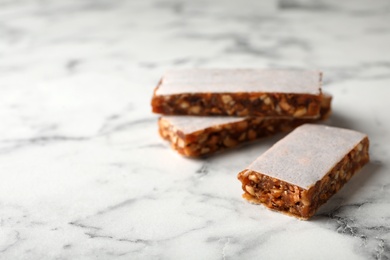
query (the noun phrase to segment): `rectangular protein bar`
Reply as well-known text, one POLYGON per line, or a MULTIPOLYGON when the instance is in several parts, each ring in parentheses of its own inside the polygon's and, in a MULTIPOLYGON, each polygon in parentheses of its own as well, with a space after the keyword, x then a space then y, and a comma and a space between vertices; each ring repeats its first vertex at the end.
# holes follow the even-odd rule
POLYGON ((242 187, 245 192, 242 197, 254 203, 262 204, 271 209, 303 219, 307 219, 314 215, 318 208, 340 189, 359 169, 369 161, 369 141, 367 135, 351 130, 321 125, 306 124, 297 128, 254 161, 250 166, 238 174, 238 178, 242 183, 242 187))
POLYGON ((322 73, 317 71, 271 70, 248 69, 195 69, 191 70, 185 70, 171 71, 165 74, 155 89, 151 104, 153 112, 169 115, 195 115, 199 116, 218 115, 241 116, 264 116, 281 117, 286 116, 300 118, 315 118, 319 117, 321 101, 321 87, 322 73))
MULTIPOLYGON (((299 119, 290 117, 286 118, 260 117, 207 117, 185 116, 165 116, 160 118, 158 123, 160 135, 165 139, 171 142, 172 148, 184 156, 195 157, 203 156, 231 148, 243 143, 255 140, 280 132, 290 131, 296 127, 302 124, 316 121, 316 119, 299 119)), ((327 94, 323 94, 323 99, 321 109, 321 115, 320 119, 324 120, 329 116, 331 109, 331 95, 327 94)))

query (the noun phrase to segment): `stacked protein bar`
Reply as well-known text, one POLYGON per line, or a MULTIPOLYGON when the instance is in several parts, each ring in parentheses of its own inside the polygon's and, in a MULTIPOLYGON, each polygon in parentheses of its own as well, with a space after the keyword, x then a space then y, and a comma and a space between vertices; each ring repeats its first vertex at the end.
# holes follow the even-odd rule
POLYGON ((295 130, 277 143, 237 175, 244 192, 243 197, 251 202, 261 204, 271 209, 306 220, 313 216, 319 207, 338 191, 355 173, 369 161, 369 141, 367 135, 355 131, 320 125, 304 124, 327 118, 331 110, 331 96, 321 93, 321 73, 316 71, 252 70, 190 70, 169 72, 164 76, 155 90, 152 102, 153 112, 166 114, 159 119, 159 131, 162 137, 171 142, 173 148, 181 154, 194 157, 206 155, 250 141, 282 131, 295 130))
POLYGON ((184 156, 197 157, 207 155, 251 141, 283 131, 290 131, 299 125, 325 119, 329 116, 331 109, 331 96, 321 92, 321 71, 263 70, 245 69, 239 70, 223 69, 198 69, 192 70, 170 71, 164 75, 155 90, 152 102, 153 112, 164 114, 159 120, 159 132, 162 137, 171 142, 172 148, 184 156))

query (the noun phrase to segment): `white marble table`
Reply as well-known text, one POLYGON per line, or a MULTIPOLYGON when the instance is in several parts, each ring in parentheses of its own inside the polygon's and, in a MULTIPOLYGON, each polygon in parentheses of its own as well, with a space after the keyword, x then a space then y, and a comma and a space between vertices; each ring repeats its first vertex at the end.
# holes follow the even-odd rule
POLYGON ((320 1, 288 0, 267 2, 246 0, 240 4, 229 1, 150 1, 70 0, 64 1, 0 0, 0 259, 390 259, 390 84, 390 6, 388 1, 320 1), (371 162, 361 171, 309 221, 300 221, 245 202, 236 174, 283 136, 277 136, 202 160, 186 159, 178 155, 157 135, 157 116, 150 112, 150 99, 155 85, 165 70, 172 68, 194 68, 315 68, 324 71, 324 89, 334 95, 333 114, 326 124, 349 128, 367 133, 371 141, 371 162))

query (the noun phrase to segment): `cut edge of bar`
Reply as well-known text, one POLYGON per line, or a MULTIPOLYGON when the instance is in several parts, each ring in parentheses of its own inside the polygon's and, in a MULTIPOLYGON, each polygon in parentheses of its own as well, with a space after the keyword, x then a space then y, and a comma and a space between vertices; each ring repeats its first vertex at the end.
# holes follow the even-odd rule
MULTIPOLYGON (((320 207, 324 204, 343 187, 344 187, 346 183, 370 161, 369 150, 369 140, 367 135, 352 149, 331 169, 325 174, 323 178, 308 188, 303 188, 293 184, 280 180, 271 177, 255 171, 246 169, 240 172, 237 177, 241 182, 244 193, 242 197, 251 203, 256 204, 260 204, 269 209, 303 220, 307 220, 314 216, 320 207), (261 201, 257 196, 252 186, 247 187, 248 180, 251 173, 254 173, 257 179, 265 177, 273 181, 277 181, 287 186, 288 189, 292 192, 290 188, 294 189, 294 193, 298 188, 300 199, 303 201, 301 197, 301 193, 308 196, 315 192, 316 192, 315 188, 319 189, 316 196, 320 198, 316 200, 317 204, 311 211, 307 217, 290 212, 282 211, 281 209, 269 207, 266 203, 261 201), (336 178, 337 179, 342 175, 341 183, 334 183, 332 180, 331 184, 337 186, 329 186, 327 190, 323 191, 319 186, 327 184, 326 180, 333 178, 333 175, 337 175, 336 178), (352 164, 350 167, 355 166, 354 168, 348 169, 341 173, 339 172, 344 166, 347 167, 351 161, 351 157, 359 159, 352 160, 352 164), (329 193, 326 197, 322 198, 320 197, 323 192, 329 193), (250 194, 254 192, 254 195, 250 194)), ((262 193, 264 195, 272 194, 269 188, 267 191, 262 193)), ((276 202, 272 202, 270 198, 267 204, 271 203, 276 205, 276 202)), ((311 200, 306 206, 310 207, 312 202, 311 200)), ((291 204, 288 208, 292 208, 291 204)), ((284 190, 280 194, 286 191, 284 190)))

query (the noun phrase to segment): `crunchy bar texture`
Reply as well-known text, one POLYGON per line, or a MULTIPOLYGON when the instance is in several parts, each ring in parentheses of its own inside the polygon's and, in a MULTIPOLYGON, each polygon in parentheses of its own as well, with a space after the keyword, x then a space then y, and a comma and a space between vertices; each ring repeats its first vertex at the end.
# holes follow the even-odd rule
MULTIPOLYGON (((313 143, 316 138, 307 138, 306 145, 297 147, 288 140, 284 142, 279 142, 261 156, 248 168, 238 174, 238 178, 242 183, 242 188, 245 192, 242 197, 253 203, 262 204, 271 209, 306 220, 315 214, 318 208, 323 204, 333 195, 361 168, 369 161, 369 141, 367 136, 350 130, 340 129, 341 133, 333 127, 328 134, 326 133, 320 137, 325 137, 324 140, 313 143), (313 154, 313 151, 327 142, 333 143, 325 148, 329 148, 338 143, 341 147, 329 150, 326 154, 325 150, 313 154), (283 154, 283 158, 270 158, 266 154, 274 156, 283 154), (258 170, 263 168, 267 173, 258 170), (294 169, 289 173, 287 172, 292 168, 294 169), (286 172, 280 172, 281 168, 286 172), (340 136, 335 136, 338 132, 340 136), (332 141, 331 138, 338 139, 332 141), (296 154, 291 156, 291 152, 296 154), (322 158, 317 157, 322 154, 322 158)), ((306 127, 305 131, 326 131, 331 127, 307 125, 299 127, 306 127)), ((294 135, 292 131, 290 140, 308 135, 294 135)))
POLYGON ((169 72, 161 80, 155 90, 151 105, 153 112, 169 115, 195 115, 199 116, 216 115, 245 116, 264 116, 281 117, 286 116, 300 118, 315 118, 319 116, 321 103, 321 72, 315 71, 264 70, 230 70, 194 70, 169 72))
MULTIPOLYGON (((209 117, 179 116, 166 116, 160 118, 158 123, 160 135, 165 139, 171 142, 172 148, 184 156, 195 157, 203 156, 231 148, 246 142, 253 141, 280 132, 290 131, 301 124, 317 121, 314 119, 274 118, 270 117, 248 117, 244 118, 234 117, 209 117)), ((328 118, 331 112, 331 95, 324 93, 321 111, 321 120, 328 118)))
POLYGON ((225 124, 212 126, 189 134, 185 134, 174 127, 166 117, 159 118, 159 134, 165 139, 170 141, 173 149, 184 156, 195 157, 203 156, 234 147, 242 143, 255 140, 278 132, 291 130, 295 127, 297 122, 291 119, 259 118, 244 118, 237 122, 229 122, 225 124))

